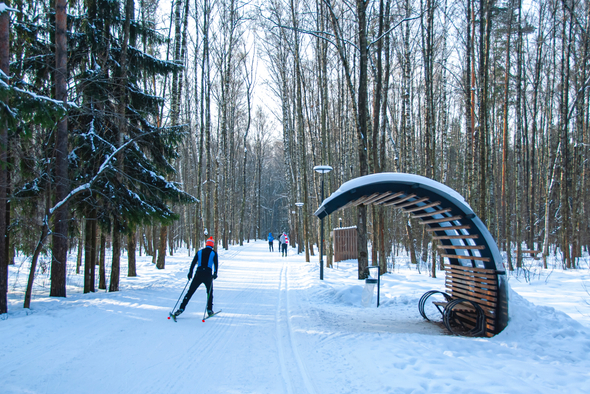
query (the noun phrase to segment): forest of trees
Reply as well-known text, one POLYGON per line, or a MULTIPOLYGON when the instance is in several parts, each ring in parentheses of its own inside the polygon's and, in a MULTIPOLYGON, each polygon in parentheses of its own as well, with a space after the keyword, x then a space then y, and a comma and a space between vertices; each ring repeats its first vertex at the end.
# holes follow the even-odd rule
MULTIPOLYGON (((404 172, 422 175, 444 183, 462 194, 493 234, 511 269, 521 265, 519 249, 541 249, 544 258, 556 252, 565 269, 576 268, 579 256, 590 246, 590 89, 590 1, 575 0, 358 0, 354 1, 314 0, 0 0, 0 240, 0 314, 7 312, 8 268, 17 252, 31 259, 26 308, 40 255, 51 257, 51 296, 66 297, 66 262, 68 254, 77 253, 77 268, 84 272, 84 291, 118 290, 121 251, 128 250, 128 276, 135 276, 135 252, 149 254, 158 268, 165 269, 165 257, 181 246, 193 251, 212 235, 222 249, 286 230, 309 262, 320 240, 319 222, 313 215, 321 200, 321 176, 312 170, 315 165, 331 165, 335 170, 325 175, 325 197, 351 178, 378 172, 404 172), (111 253, 110 277, 106 279, 105 254, 111 253)), ((358 206, 328 217, 324 227, 328 267, 332 264, 329 232, 332 227, 358 225, 359 263, 377 262, 383 266, 398 249, 409 251, 414 263, 435 265, 439 259, 428 235, 403 213, 381 207, 358 206)))

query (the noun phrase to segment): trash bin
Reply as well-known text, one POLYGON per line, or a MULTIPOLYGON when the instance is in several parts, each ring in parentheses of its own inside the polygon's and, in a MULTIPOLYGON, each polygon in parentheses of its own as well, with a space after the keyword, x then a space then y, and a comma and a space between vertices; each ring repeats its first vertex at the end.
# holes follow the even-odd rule
POLYGON ((369 277, 365 279, 365 284, 362 295, 362 303, 363 307, 369 307, 372 302, 375 287, 377 286, 377 307, 379 306, 379 302, 380 272, 380 266, 368 266, 369 272, 369 277))

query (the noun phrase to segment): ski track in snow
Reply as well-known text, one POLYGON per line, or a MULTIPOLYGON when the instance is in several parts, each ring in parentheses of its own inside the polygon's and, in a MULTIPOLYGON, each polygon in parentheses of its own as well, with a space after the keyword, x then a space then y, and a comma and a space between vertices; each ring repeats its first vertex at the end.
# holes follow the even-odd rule
POLYGON ((279 299, 277 305, 276 321, 277 333, 277 346, 279 354, 283 379, 286 385, 286 390, 288 394, 297 393, 302 393, 315 394, 316 392, 311 382, 304 364, 300 356, 294 330, 291 319, 294 314, 299 315, 303 312, 298 304, 293 308, 289 288, 289 268, 287 257, 282 264, 278 289, 279 293, 279 299), (293 367, 293 359, 296 363, 293 367))
MULTIPOLYGON (((579 291, 580 282, 590 280, 590 275, 583 271, 555 273, 561 277, 528 285, 512 281, 521 292, 581 316, 582 324, 552 307, 534 305, 514 291, 510 296, 511 320, 509 326, 494 338, 452 337, 441 327, 421 319, 416 304, 424 291, 444 287, 444 278, 432 278, 399 268, 382 279, 381 307, 362 308, 360 300, 364 282, 356 280, 356 262, 346 262, 325 271, 325 281, 318 281, 317 255, 308 263, 293 251, 284 259, 279 252, 268 252, 268 242, 258 241, 220 251, 219 278, 214 281, 214 309, 224 311, 202 323, 206 299, 205 285, 198 288, 177 324, 166 318, 187 282, 186 275, 193 257, 180 253, 167 257, 166 270, 157 270, 148 256, 138 257, 138 278, 121 277, 121 292, 82 294, 80 287, 69 287, 67 299, 46 297, 47 288, 37 287, 30 312, 22 309, 22 284, 10 282, 8 319, 0 321, 0 394, 33 393, 46 394, 79 393, 225 393, 230 394, 271 393, 300 394, 339 393, 583 393, 590 393, 590 318, 585 318, 585 293, 579 291)), ((74 276, 71 283, 81 282, 74 276)))

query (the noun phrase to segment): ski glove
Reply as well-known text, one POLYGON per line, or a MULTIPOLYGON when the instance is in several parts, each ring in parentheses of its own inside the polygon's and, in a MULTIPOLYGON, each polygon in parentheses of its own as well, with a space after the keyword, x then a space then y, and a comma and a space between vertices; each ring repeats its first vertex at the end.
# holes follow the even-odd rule
POLYGON ((187 276, 189 280, 192 279, 192 274, 190 271, 187 276))
POLYGON ((217 279, 218 275, 217 277, 217 273, 213 274, 212 278, 213 280, 217 279))

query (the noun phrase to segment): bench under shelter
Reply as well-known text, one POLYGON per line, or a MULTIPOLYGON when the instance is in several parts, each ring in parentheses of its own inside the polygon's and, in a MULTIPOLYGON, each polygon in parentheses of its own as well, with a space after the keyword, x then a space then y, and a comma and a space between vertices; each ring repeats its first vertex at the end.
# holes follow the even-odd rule
POLYGON ((442 183, 415 174, 395 173, 377 173, 353 179, 345 183, 324 201, 314 214, 321 219, 338 210, 361 205, 381 205, 401 209, 420 222, 438 245, 441 256, 445 258, 445 292, 432 290, 423 295, 418 306, 420 312, 425 319, 431 320, 424 310, 430 301, 440 313, 442 322, 454 334, 476 336, 492 336, 503 330, 508 324, 508 285, 503 260, 496 243, 485 225, 460 194, 442 183))

